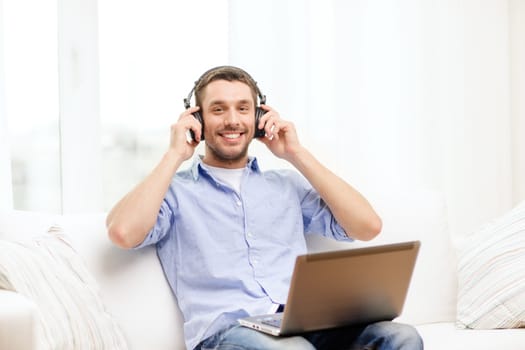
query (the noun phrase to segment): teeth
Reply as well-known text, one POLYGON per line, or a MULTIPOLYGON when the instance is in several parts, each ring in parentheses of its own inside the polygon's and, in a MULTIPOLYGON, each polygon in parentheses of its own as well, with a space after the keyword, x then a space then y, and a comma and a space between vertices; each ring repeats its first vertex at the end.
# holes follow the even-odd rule
POLYGON ((240 134, 226 134, 223 136, 229 139, 234 139, 240 137, 240 134))

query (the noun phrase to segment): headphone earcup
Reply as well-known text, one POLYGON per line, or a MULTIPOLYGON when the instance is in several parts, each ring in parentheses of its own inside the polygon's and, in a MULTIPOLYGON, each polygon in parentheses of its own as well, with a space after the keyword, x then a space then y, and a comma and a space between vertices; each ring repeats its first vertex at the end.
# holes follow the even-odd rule
POLYGON ((254 138, 260 138, 265 136, 265 132, 264 128, 262 129, 260 129, 258 128, 259 122, 262 117, 266 112, 266 111, 259 107, 256 107, 255 114, 255 131, 254 138))
MULTIPOLYGON (((201 124, 201 141, 204 140, 204 126, 202 117, 199 111, 196 112, 192 113, 192 114, 197 121, 201 124)), ((190 134, 193 140, 195 140, 195 136, 193 130, 190 129, 190 134)))

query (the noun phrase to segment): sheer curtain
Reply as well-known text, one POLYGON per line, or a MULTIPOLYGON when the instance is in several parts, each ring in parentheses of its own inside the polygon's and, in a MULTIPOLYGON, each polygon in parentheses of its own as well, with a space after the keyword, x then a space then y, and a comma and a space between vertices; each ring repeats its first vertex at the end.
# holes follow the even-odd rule
MULTIPOLYGON (((12 182, 10 160, 10 154, 8 138, 5 104, 4 63, 3 35, 0 35, 0 210, 8 210, 13 208, 12 187, 12 182)), ((3 10, 3 2, 0 0, 0 19, 2 18, 3 10)))
MULTIPOLYGON (((481 2, 473 0, 322 1, 280 1, 250 2, 231 0, 230 50, 232 63, 247 67, 260 82, 261 88, 268 91, 268 103, 278 108, 283 117, 295 121, 304 143, 333 169, 366 193, 401 192, 410 189, 434 189, 446 195, 453 231, 467 232, 508 209, 525 196, 517 187, 523 185, 523 178, 512 178, 525 160, 516 158, 517 147, 516 138, 524 138, 513 130, 516 123, 523 120, 523 111, 511 113, 511 103, 519 96, 511 92, 512 71, 524 66, 512 53, 509 38, 516 43, 525 41, 523 26, 514 25, 511 37, 511 14, 517 18, 516 11, 525 14, 519 2, 492 0, 481 2)), ((269 164, 274 165, 270 155, 261 154, 269 164)))
MULTIPOLYGON (((12 185, 10 161, 10 157, 8 137, 7 126, 7 121, 5 117, 5 106, 4 61, 4 52, 3 35, 0 35, 0 210, 7 210, 13 208, 12 201, 12 185)), ((3 2, 0 0, 0 20, 3 16, 3 2)))
POLYGON ((0 90, 0 202, 3 208, 27 209, 53 212, 60 211, 60 188, 61 178, 60 174, 59 125, 57 58, 57 10, 56 1, 8 0, 0 0, 0 90))
MULTIPOLYGON (((200 0, 196 2, 93 0, 0 0, 1 19, 0 60, 0 202, 1 208, 62 211, 106 210, 151 169, 167 146, 170 124, 178 118, 184 98, 201 72, 210 67, 226 63, 241 66, 253 75, 271 106, 296 124, 302 142, 327 165, 366 194, 397 193, 414 189, 433 189, 446 195, 453 231, 466 233, 525 199, 525 54, 525 2, 518 0, 424 0, 286 1, 200 0)), ((290 166, 274 157, 256 141, 250 151, 261 159, 262 168, 290 166)))
POLYGON ((511 134, 513 157, 513 197, 515 202, 525 199, 525 99, 522 97, 525 96, 525 6, 525 2, 521 0, 512 0, 509 2, 510 24, 511 62, 511 103, 512 125, 512 136, 511 134))
POLYGON ((193 2, 175 2, 167 0, 134 1, 112 0, 101 2, 90 0, 0 0, 0 209, 13 209, 68 213, 107 210, 152 169, 168 145, 170 124, 176 121, 183 108, 183 101, 200 73, 214 64, 226 64, 228 59, 228 0, 201 0, 193 2))

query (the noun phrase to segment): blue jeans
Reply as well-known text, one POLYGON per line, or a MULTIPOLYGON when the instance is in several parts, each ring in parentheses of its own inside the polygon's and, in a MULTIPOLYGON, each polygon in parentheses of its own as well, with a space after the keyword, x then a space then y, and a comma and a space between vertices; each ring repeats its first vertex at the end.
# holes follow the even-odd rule
POLYGON ((279 349, 294 350, 309 350, 320 349, 335 350, 339 349, 352 350, 366 350, 370 349, 385 350, 418 350, 423 349, 423 341, 415 328, 408 325, 386 321, 359 327, 348 327, 305 333, 299 336, 275 337, 238 325, 234 325, 217 333, 201 342, 194 350, 275 350, 279 349))

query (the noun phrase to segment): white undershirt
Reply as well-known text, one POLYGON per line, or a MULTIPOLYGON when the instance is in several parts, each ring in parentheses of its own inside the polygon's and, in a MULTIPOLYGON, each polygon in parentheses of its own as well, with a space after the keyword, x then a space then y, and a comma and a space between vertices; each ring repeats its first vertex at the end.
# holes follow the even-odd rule
POLYGON ((233 169, 215 167, 203 164, 204 168, 218 180, 228 185, 240 196, 240 188, 242 176, 245 168, 233 169))

